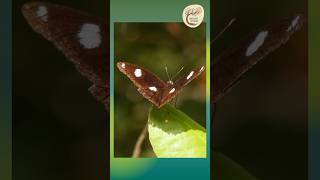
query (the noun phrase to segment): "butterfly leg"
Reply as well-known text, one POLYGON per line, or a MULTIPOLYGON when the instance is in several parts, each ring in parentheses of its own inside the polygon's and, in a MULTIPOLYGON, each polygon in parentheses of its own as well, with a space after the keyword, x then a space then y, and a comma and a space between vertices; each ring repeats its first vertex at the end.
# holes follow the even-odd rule
POLYGON ((177 96, 173 99, 175 99, 174 107, 176 108, 177 106, 178 96, 177 96))

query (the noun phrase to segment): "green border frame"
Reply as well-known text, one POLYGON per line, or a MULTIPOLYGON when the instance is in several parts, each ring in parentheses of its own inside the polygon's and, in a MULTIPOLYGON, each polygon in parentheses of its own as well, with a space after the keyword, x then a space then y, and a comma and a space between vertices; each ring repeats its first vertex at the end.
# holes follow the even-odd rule
MULTIPOLYGON (((203 6, 205 10, 204 22, 206 23, 206 67, 210 67, 210 0, 173 0, 152 1, 144 0, 138 0, 134 1, 128 0, 111 0, 110 5, 110 179, 114 180, 117 179, 151 179, 155 180, 172 179, 210 179, 210 128, 206 128, 207 136, 207 158, 176 158, 172 159, 154 158, 114 158, 114 84, 113 80, 114 74, 114 22, 183 22, 182 17, 182 12, 185 7, 192 4, 199 4, 203 6)), ((206 68, 206 127, 210 127, 210 68, 206 68)))
POLYGON ((319 35, 320 29, 319 19, 320 17, 320 2, 317 0, 309 0, 308 3, 308 66, 308 121, 309 125, 308 132, 309 146, 308 154, 309 160, 308 162, 309 180, 316 180, 320 179, 319 167, 320 167, 320 112, 320 66, 320 33, 319 35))

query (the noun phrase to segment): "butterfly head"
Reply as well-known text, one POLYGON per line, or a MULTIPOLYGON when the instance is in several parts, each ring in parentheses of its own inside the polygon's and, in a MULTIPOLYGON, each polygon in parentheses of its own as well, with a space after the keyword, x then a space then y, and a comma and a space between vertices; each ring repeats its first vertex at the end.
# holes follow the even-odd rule
POLYGON ((171 80, 170 80, 168 81, 167 82, 168 85, 173 85, 175 83, 171 80))

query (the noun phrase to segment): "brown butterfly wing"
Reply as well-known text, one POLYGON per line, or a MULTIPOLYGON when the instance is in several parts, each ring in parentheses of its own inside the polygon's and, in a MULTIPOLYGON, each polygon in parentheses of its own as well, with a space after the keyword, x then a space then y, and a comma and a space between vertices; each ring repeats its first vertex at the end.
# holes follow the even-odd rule
POLYGON ((54 45, 64 53, 68 60, 72 61, 79 72, 93 83, 89 90, 97 99, 106 104, 109 96, 109 57, 107 53, 108 51, 108 28, 106 23, 102 19, 90 15, 84 12, 63 6, 44 2, 31 2, 26 4, 21 8, 24 16, 32 28, 46 39, 54 43, 54 45))
POLYGON ((200 75, 205 69, 204 65, 200 68, 198 68, 193 70, 186 74, 176 81, 173 85, 169 85, 164 91, 162 99, 160 105, 160 107, 167 103, 168 102, 178 94, 182 91, 182 89, 194 79, 200 75))
POLYGON ((245 72, 246 72, 264 57, 288 41, 291 35, 301 27, 303 23, 304 17, 301 15, 295 15, 295 16, 288 18, 282 20, 277 23, 264 27, 253 33, 228 50, 215 60, 217 61, 211 65, 211 78, 212 82, 211 95, 211 102, 214 103, 226 93, 235 85, 245 72))
POLYGON ((162 80, 152 73, 145 69, 136 65, 124 62, 118 62, 117 65, 118 69, 128 77, 134 84, 142 95, 151 102, 158 107, 160 107, 160 104, 164 89, 166 88, 166 84, 162 80))

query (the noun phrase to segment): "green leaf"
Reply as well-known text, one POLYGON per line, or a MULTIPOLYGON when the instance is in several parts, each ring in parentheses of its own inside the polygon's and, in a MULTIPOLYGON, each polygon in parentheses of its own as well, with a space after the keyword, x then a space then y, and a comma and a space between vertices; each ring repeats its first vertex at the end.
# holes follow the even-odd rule
POLYGON ((149 138, 154 151, 157 157, 164 158, 206 158, 206 130, 196 122, 182 112, 168 104, 160 108, 152 107, 149 113, 148 124, 149 138))

